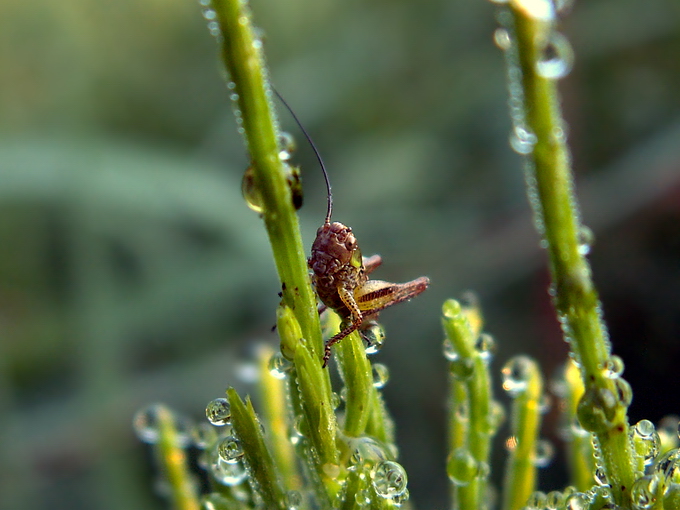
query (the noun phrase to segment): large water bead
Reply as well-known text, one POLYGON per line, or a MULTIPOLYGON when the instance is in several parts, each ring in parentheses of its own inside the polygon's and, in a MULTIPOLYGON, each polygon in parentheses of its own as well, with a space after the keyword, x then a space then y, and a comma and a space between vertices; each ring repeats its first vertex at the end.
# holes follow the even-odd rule
POLYGON ((406 491, 408 478, 405 470, 399 463, 392 461, 381 461, 371 470, 371 480, 376 493, 381 497, 389 499, 402 495, 406 491))

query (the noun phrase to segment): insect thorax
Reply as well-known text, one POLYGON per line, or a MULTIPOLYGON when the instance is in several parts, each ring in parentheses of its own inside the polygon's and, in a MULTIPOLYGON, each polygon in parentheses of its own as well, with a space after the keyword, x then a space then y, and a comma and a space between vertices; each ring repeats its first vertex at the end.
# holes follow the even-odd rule
POLYGON ((311 256, 308 261, 309 266, 312 270, 312 280, 321 301, 327 306, 335 310, 343 317, 349 316, 349 312, 339 296, 338 291, 338 285, 351 291, 368 280, 364 270, 361 253, 353 233, 350 228, 338 222, 326 223, 318 229, 316 238, 312 246, 311 256))

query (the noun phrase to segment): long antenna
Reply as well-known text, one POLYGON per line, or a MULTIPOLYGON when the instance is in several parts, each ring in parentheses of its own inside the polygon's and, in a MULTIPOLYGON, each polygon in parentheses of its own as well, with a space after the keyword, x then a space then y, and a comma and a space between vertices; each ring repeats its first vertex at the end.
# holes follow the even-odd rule
POLYGON ((328 174, 326 168, 318 150, 311 138, 294 112, 287 102, 283 98, 276 89, 272 88, 272 89, 278 98, 290 113, 304 135, 314 152, 322 170, 327 188, 327 212, 325 220, 326 224, 330 223, 332 211, 332 197, 331 186, 328 174))

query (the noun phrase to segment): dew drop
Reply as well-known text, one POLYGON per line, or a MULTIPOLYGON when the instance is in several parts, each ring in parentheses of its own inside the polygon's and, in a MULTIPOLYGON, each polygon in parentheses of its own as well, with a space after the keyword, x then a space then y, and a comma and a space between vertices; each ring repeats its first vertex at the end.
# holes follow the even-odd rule
POLYGON ((602 486, 610 486, 606 472, 603 467, 600 466, 595 469, 594 475, 594 479, 597 485, 602 486))
POLYGON ((499 28, 495 30, 493 36, 494 42, 498 48, 504 51, 508 50, 511 46, 512 42, 511 37, 507 29, 499 28))
POLYGON ((613 355, 605 361, 603 368, 605 377, 612 379, 616 379, 620 377, 623 373, 624 369, 624 362, 618 355, 613 355))
POLYGON ((287 360, 279 351, 270 358, 268 367, 271 375, 278 379, 284 379, 289 372, 293 369, 294 365, 291 361, 287 360))
POLYGON ((196 448, 203 450, 214 444, 217 439, 217 434, 215 428, 208 423, 204 422, 196 423, 191 431, 192 442, 196 448))
MULTIPOLYGON (((580 400, 577 407, 577 414, 580 425, 586 430, 590 432, 600 433, 605 431, 610 428, 616 416, 617 397, 607 388, 591 387, 587 388, 580 400)), ((616 381, 621 381, 624 379, 619 379, 616 381)))
POLYGON ((361 489, 363 490, 358 490, 355 494, 355 501, 358 507, 363 507, 368 506, 371 502, 371 498, 370 491, 366 489, 361 489))
POLYGON ((287 132, 281 131, 278 136, 279 158, 283 161, 287 162, 291 159, 296 151, 297 147, 296 142, 294 138, 291 134, 287 132))
POLYGON ((476 478, 478 471, 478 467, 477 462, 469 450, 465 448, 457 448, 450 453, 447 462, 447 473, 450 480, 455 486, 466 486, 476 478))
POLYGON ((221 32, 218 21, 211 21, 207 23, 207 27, 209 32, 211 36, 216 37, 217 37, 221 36, 221 32))
POLYGON ((543 49, 543 54, 536 64, 536 72, 542 77, 548 79, 560 79, 567 75, 570 71, 573 65, 574 55, 573 50, 567 38, 558 32, 553 32, 548 42, 547 46, 543 49))
POLYGON ((631 492, 631 500, 636 510, 646 510, 654 507, 657 500, 657 494, 659 494, 661 482, 658 473, 653 475, 643 476, 634 482, 631 492))
POLYGON ((338 464, 330 463, 326 463, 321 466, 323 472, 328 478, 333 479, 337 479, 340 474, 340 467, 338 464))
POLYGON ((564 499, 563 494, 559 491, 550 491, 546 496, 546 501, 545 508, 548 510, 557 510, 562 504, 564 499))
POLYGON ((407 487, 407 475, 403 467, 397 462, 386 460, 378 463, 371 471, 371 481, 377 495, 386 499, 391 499, 404 493, 407 487))
POLYGON ((161 419, 171 419, 173 423, 174 433, 174 445, 180 448, 188 446, 191 442, 191 435, 192 425, 191 421, 184 417, 176 414, 171 410, 162 404, 152 404, 136 412, 133 418, 133 428, 138 438, 143 442, 150 444, 155 444, 159 442, 161 433, 161 419), (161 416, 165 413, 165 417, 161 416))
POLYGON ((565 510, 585 510, 589 507, 590 503, 588 496, 585 493, 579 492, 573 494, 567 499, 566 503, 565 510))
MULTIPOLYGON (((291 191, 291 195, 292 203, 295 209, 298 210, 302 207, 304 197, 301 179, 300 167, 290 165, 284 162, 283 168, 287 183, 291 191)), ((281 156, 280 152, 279 156, 281 156)))
POLYGON ((342 400, 340 396, 337 392, 332 392, 331 395, 331 406, 333 410, 337 410, 341 404, 342 400))
POLYGON ((474 374, 474 370, 475 366, 474 361, 470 358, 462 358, 462 357, 450 361, 450 372, 454 379, 461 381, 464 381, 468 379, 474 374))
POLYGON ((633 395, 632 389, 630 385, 627 381, 622 378, 618 378, 614 380, 617 392, 616 397, 618 401, 618 404, 624 407, 628 407, 632 401, 633 395))
POLYGON ((578 237, 577 241, 578 243, 578 253, 583 256, 588 255, 595 240, 594 232, 588 227, 584 225, 581 225, 577 233, 578 237))
POLYGON ((357 438, 348 438, 348 446, 352 454, 350 458, 350 464, 355 466, 368 466, 384 460, 390 460, 391 456, 388 452, 388 448, 371 437, 365 436, 357 438))
POLYGON ((394 506, 399 507, 404 503, 409 500, 410 496, 410 493, 408 489, 409 488, 405 489, 403 493, 392 498, 393 507, 394 506))
POLYGON ((513 398, 526 391, 533 370, 535 369, 533 360, 525 356, 517 356, 510 359, 505 365, 502 370, 502 387, 513 398))
POLYGON ((285 505, 288 510, 297 510, 302 504, 302 496, 300 492, 295 490, 291 490, 286 493, 285 498, 285 505))
POLYGON ((164 406, 161 404, 152 404, 138 411, 133 418, 133 428, 139 440, 149 444, 155 444, 160 440, 159 419, 158 414, 164 410, 164 406))
POLYGON ((647 420, 641 420, 636 425, 631 428, 631 436, 636 453, 642 458, 645 465, 650 465, 658 454, 660 449, 660 437, 651 421, 647 420))
POLYGON ((512 149, 517 153, 521 155, 527 155, 533 152, 534 147, 537 141, 536 135, 521 125, 517 124, 514 128, 510 137, 509 142, 512 149))
POLYGON ((490 412, 488 416, 488 430, 489 434, 495 434, 495 433, 505 420, 506 414, 504 406, 497 400, 492 400, 491 405, 490 412))
POLYGON ((210 21, 215 20, 217 16, 216 12, 214 9, 210 8, 205 8, 207 9, 203 9, 202 14, 205 20, 210 21))
POLYGON ((493 337, 488 334, 484 333, 479 336, 474 345, 475 349, 483 360, 487 363, 491 361, 496 350, 496 343, 493 337))
POLYGON ((545 439, 541 439, 536 442, 534 457, 534 461, 533 462, 535 466, 540 468, 548 466, 552 460, 554 453, 554 448, 551 442, 545 439))
POLYGON ((242 194, 249 208, 257 213, 263 213, 263 200, 260 191, 255 184, 254 172, 255 172, 254 168, 251 164, 244 173, 242 180, 242 194))
POLYGON ((384 364, 376 363, 372 365, 373 386, 379 389, 383 387, 389 379, 389 370, 384 364))
POLYGON ((202 498, 201 503, 201 510, 222 510, 230 507, 231 503, 228 499, 219 493, 215 492, 206 495, 202 498))
POLYGON ((237 485, 244 481, 247 477, 247 471, 241 462, 233 463, 225 462, 218 453, 217 448, 211 449, 211 454, 208 463, 208 469, 213 478, 219 483, 229 486, 237 485))
POLYGON ((449 361, 455 361, 459 359, 459 355, 453 344, 450 339, 446 338, 443 343, 443 353, 445 358, 449 361))
POLYGON ((525 509, 538 510, 543 510, 546 505, 546 501, 547 497, 545 493, 541 491, 534 491, 529 497, 526 504, 525 509))
POLYGON ((294 443, 296 444, 303 438, 307 436, 309 432, 307 423, 306 418, 302 415, 297 415, 293 423, 293 431, 295 438, 294 443))
POLYGON ((369 321, 367 324, 366 329, 362 330, 362 335, 365 347, 365 353, 368 355, 373 355, 380 351, 385 341, 385 330, 381 325, 374 321, 369 321))
POLYGON ((261 39, 256 38, 256 39, 253 40, 252 45, 253 49, 257 51, 262 49, 263 47, 263 43, 261 39))
POLYGON ((675 448, 660 456, 654 463, 654 472, 659 473, 663 476, 665 485, 669 485, 671 483, 680 483, 680 449, 675 448))
POLYGON ((462 313, 461 304, 457 300, 449 299, 445 301, 442 307, 442 311, 444 318, 449 319, 455 319, 459 317, 462 313))
POLYGON ((235 436, 228 436, 222 440, 218 446, 218 454, 223 461, 230 464, 234 464, 240 461, 244 454, 240 441, 235 436))
POLYGON ((661 441, 664 446, 664 450, 668 450, 677 446, 680 435, 680 418, 676 415, 669 415, 662 418, 659 423, 657 428, 661 441))
POLYGON ((230 404, 226 398, 217 398, 209 403, 206 408, 206 417, 212 425, 219 426, 230 424, 231 420, 231 415, 230 404))

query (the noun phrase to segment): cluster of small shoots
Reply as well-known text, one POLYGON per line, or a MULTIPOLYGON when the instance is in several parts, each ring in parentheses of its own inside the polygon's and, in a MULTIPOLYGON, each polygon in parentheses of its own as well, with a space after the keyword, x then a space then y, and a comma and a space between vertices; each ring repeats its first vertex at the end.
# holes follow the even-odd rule
MULTIPOLYGON (((612 352, 586 258, 593 235, 580 221, 573 189, 569 155, 556 84, 571 68, 573 53, 566 38, 555 29, 560 3, 547 0, 497 0, 499 27, 493 38, 506 55, 513 149, 525 157, 525 174, 535 222, 549 259, 553 282, 549 290, 572 357, 547 389, 536 361, 523 355, 510 359, 501 370, 502 386, 512 401, 508 411, 493 397, 490 365, 496 341, 484 331, 481 311, 474 298, 446 301, 443 306, 444 355, 449 365, 449 452, 446 468, 450 481, 452 509, 555 510, 655 510, 680 508, 680 458, 677 417, 667 417, 656 428, 648 419, 631 426, 626 415, 633 391, 623 378, 624 362, 612 352), (567 488, 546 493, 536 490, 538 470, 551 462, 553 445, 540 437, 541 418, 550 406, 550 390, 561 411, 559 434, 565 445, 571 480, 567 488), (492 443, 505 420, 510 431, 504 442, 507 452, 503 486, 495 489, 490 482, 492 443)), ((247 205, 263 217, 282 284, 282 300, 276 315, 281 352, 262 346, 257 359, 258 412, 232 388, 206 406, 207 422, 193 424, 161 405, 148 406, 133 418, 139 439, 153 445, 162 479, 158 486, 177 509, 381 509, 410 506, 407 473, 399 462, 393 424, 380 394, 389 377, 387 368, 368 359, 384 342, 384 330, 376 323, 343 339, 333 350, 343 386, 334 391, 328 371, 321 363, 325 340, 340 330, 340 319, 331 309, 324 313, 323 335, 294 211, 301 205, 300 170, 291 164, 295 141, 278 130, 260 42, 243 0, 201 0, 210 33, 217 38, 230 79, 228 86, 239 127, 253 160, 242 180, 247 205), (194 447, 210 491, 202 494, 188 461, 186 450, 194 447)))

